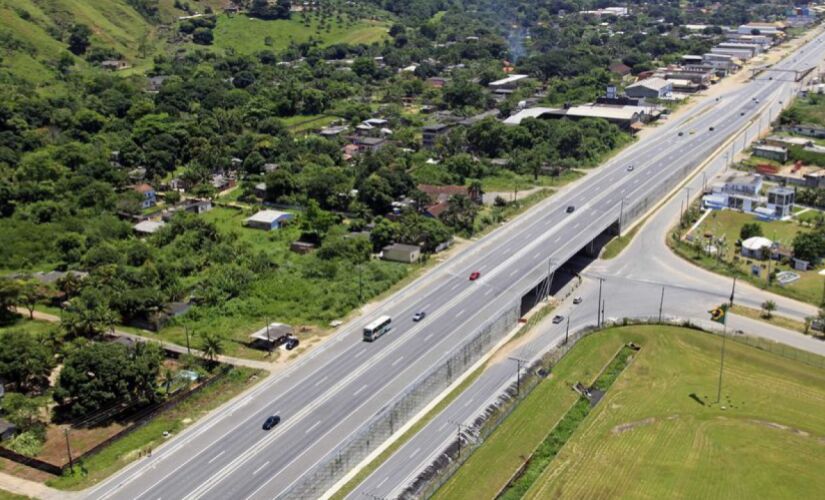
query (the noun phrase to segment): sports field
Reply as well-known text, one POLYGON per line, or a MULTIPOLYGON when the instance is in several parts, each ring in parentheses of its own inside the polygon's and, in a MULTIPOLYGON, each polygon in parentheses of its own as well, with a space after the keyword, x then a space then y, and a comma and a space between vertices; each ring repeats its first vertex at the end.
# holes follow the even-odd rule
MULTIPOLYGON (((564 361, 588 362, 576 352, 604 353, 624 341, 634 341, 644 347, 541 475, 535 481, 526 496, 532 498, 821 498, 825 487, 825 381, 825 371, 733 342, 728 342, 722 402, 725 408, 715 404, 719 361, 720 338, 680 328, 646 326, 613 329, 583 340, 553 373, 565 378, 575 370, 564 361), (610 349, 599 349, 600 344, 610 345, 610 349)), ((555 381, 557 385, 541 384, 438 494, 442 498, 491 498, 520 463, 552 427, 543 416, 558 413, 557 407, 534 403, 540 398, 549 403, 566 403, 568 387, 555 381)))

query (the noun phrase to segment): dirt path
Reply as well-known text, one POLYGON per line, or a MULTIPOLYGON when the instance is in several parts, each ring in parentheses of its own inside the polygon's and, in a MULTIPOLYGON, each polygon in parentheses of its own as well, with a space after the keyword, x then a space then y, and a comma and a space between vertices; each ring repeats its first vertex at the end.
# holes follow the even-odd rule
POLYGON ((67 500, 79 498, 83 495, 79 492, 70 492, 57 490, 49 487, 37 482, 24 479, 1 472, 0 473, 0 490, 4 490, 15 494, 33 498, 38 498, 42 500, 67 500))

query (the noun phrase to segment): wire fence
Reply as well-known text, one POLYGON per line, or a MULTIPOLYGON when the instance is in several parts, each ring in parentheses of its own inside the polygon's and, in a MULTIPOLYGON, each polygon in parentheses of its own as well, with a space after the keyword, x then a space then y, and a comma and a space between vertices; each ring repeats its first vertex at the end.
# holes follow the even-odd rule
POLYGON ((503 309, 495 319, 488 322, 468 341, 442 358, 435 368, 419 377, 405 392, 378 412, 364 428, 353 437, 342 444, 317 466, 304 475, 303 479, 281 494, 278 498, 317 498, 324 494, 353 467, 359 464, 417 413, 462 375, 496 344, 504 338, 518 320, 520 313, 520 301, 503 309))
POLYGON ((778 355, 807 365, 825 369, 825 357, 797 349, 772 341, 739 333, 724 332, 720 324, 709 322, 699 322, 678 317, 651 317, 646 317, 605 320, 601 328, 591 325, 584 326, 571 333, 566 342, 552 348, 531 364, 521 377, 520 388, 515 381, 502 392, 495 402, 490 405, 468 426, 464 427, 454 440, 403 490, 399 498, 408 499, 429 498, 454 475, 476 449, 480 447, 517 407, 519 402, 528 396, 549 373, 552 369, 575 345, 578 341, 592 334, 612 327, 644 324, 678 326, 717 336, 725 335, 726 339, 778 355))

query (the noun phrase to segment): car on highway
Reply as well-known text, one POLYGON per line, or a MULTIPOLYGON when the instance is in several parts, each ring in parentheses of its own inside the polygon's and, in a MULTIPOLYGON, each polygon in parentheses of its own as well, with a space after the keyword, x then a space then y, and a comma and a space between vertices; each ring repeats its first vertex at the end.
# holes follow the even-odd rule
POLYGON ((632 172, 634 170, 634 166, 632 165, 628 165, 626 169, 628 172, 632 172))
POLYGON ((710 126, 709 128, 709 132, 710 130, 711 132, 715 130, 715 127, 714 126, 710 126))
POLYGON ((280 417, 276 415, 272 415, 267 418, 264 423, 262 427, 262 429, 267 431, 272 429, 274 427, 280 423, 280 417))
POLYGON ((414 322, 418 322, 422 320, 426 317, 426 312, 422 311, 420 311, 414 314, 412 319, 414 322))
POLYGON ((553 324, 558 324, 560 323, 564 320, 564 316, 560 315, 555 315, 552 320, 553 324))
POLYGON ((575 210, 575 206, 571 205, 567 207, 566 210, 567 213, 573 213, 575 210))
POLYGON ((745 112, 740 112, 740 116, 744 116, 745 114, 745 112))
POLYGON ((682 137, 684 133, 680 131, 678 134, 679 137, 682 137))
POLYGON ((480 276, 480 272, 476 271, 475 271, 470 274, 469 279, 470 281, 474 281, 478 279, 480 276))
POLYGON ((582 303, 583 300, 581 296, 577 296, 573 299, 573 303, 575 304, 579 304, 582 303))

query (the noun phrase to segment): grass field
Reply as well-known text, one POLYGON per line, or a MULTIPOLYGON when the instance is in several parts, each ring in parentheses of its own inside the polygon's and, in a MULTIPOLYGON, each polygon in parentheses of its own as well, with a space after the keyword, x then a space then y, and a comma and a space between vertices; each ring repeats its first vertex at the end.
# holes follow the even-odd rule
MULTIPOLYGON (((724 250, 722 262, 718 262, 715 256, 709 256, 705 251, 698 255, 696 249, 683 242, 675 243, 668 237, 668 242, 678 254, 694 263, 714 272, 731 276, 735 275, 765 289, 768 262, 742 258, 734 260, 739 250, 735 245, 743 224, 750 222, 758 222, 762 229, 763 235, 773 241, 779 241, 784 247, 792 248, 793 238, 797 233, 810 230, 794 222, 784 221, 761 222, 751 215, 730 210, 713 211, 692 234, 697 238, 702 238, 706 235, 711 235, 715 238, 724 237, 727 244, 724 250), (758 265, 762 268, 759 277, 752 276, 751 265, 758 265)), ((819 269, 804 271, 793 271, 799 274, 800 279, 785 286, 773 283, 767 288, 772 292, 816 305, 821 303, 823 295, 823 278, 818 273, 819 269)), ((771 270, 783 271, 792 270, 789 266, 771 261, 771 270)))
POLYGON ((825 464, 825 371, 738 343, 728 342, 722 398, 725 410, 715 403, 720 337, 675 327, 639 326, 612 329, 584 339, 554 369, 552 378, 539 386, 437 494, 437 498, 489 498, 494 495, 577 398, 568 385, 578 380, 589 381, 623 342, 632 341, 642 345, 642 350, 530 489, 527 498, 819 498, 825 479, 819 472, 825 464))
POLYGON ((44 321, 33 320, 29 320, 27 314, 25 317, 21 316, 12 322, 0 325, 0 333, 3 333, 7 331, 20 331, 32 334, 37 334, 49 332, 52 328, 58 328, 55 324, 44 321))
POLYGON ((291 42, 302 43, 311 39, 318 40, 323 45, 342 43, 355 44, 369 44, 380 41, 387 37, 387 24, 376 21, 359 20, 349 27, 346 23, 339 23, 333 20, 330 30, 318 30, 317 18, 311 18, 309 27, 304 26, 299 15, 287 20, 264 20, 252 18, 242 15, 232 16, 220 15, 214 33, 214 46, 220 49, 232 48, 240 53, 252 53, 263 50, 279 51, 288 47, 291 42), (269 46, 265 43, 267 36, 272 40, 269 46))
POLYGON ((14 494, 10 492, 4 490, 0 490, 0 500, 25 500, 29 498, 29 497, 14 494))

